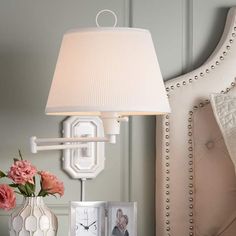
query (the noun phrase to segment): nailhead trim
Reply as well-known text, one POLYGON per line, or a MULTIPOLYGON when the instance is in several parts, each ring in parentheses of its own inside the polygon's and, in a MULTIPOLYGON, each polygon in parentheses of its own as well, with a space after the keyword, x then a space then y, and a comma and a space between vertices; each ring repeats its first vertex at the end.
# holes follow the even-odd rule
MULTIPOLYGON (((170 87, 166 87, 166 91, 168 92, 171 90, 169 89, 174 90, 175 86, 177 88, 179 88, 186 85, 188 83, 192 83, 193 81, 193 79, 191 78, 189 78, 188 81, 189 82, 183 81, 181 85, 181 83, 174 84, 176 85, 171 85, 170 87)), ((215 65, 218 66, 221 63, 217 60, 214 65, 209 66, 211 67, 205 69, 205 73, 210 73, 211 70, 215 69, 215 65)), ((223 61, 226 56, 227 56, 227 52, 223 50, 222 55, 219 56, 219 60, 222 61, 223 61)), ((199 72, 201 73, 199 74, 202 79, 204 76, 204 71, 201 71, 203 72, 199 72)), ((230 45, 226 45, 226 50, 230 51, 230 45)), ((198 80, 198 75, 195 75, 194 78, 196 80, 198 80)), ((232 33, 232 37, 236 37, 236 33, 232 33)), ((230 39, 229 42, 231 44, 233 43, 233 39, 230 39)), ((169 97, 169 94, 168 95, 169 97)))
MULTIPOLYGON (((170 190, 169 192, 170 186, 170 165, 170 161, 169 163, 170 157, 169 153, 170 151, 168 147, 170 146, 170 137, 169 133, 170 129, 169 127, 170 125, 169 117, 171 116, 167 115, 164 117, 165 135, 164 133, 165 141, 165 154, 166 152, 165 159, 165 178, 166 182, 165 187, 165 199, 166 205, 165 203, 166 215, 165 213, 166 217, 165 224, 166 225, 165 230, 167 235, 171 235, 169 234, 170 230, 170 223, 171 225, 170 218, 170 190)), ((178 84, 177 82, 176 87, 180 87, 181 86, 179 82, 178 84)), ((171 86, 172 91, 174 87, 175 86, 171 86)), ((166 90, 170 90, 168 89, 166 88, 166 90)))
MULTIPOLYGON (((194 182, 193 173, 193 169, 192 165, 193 163, 192 159, 193 155, 193 141, 191 137, 192 136, 193 132, 193 115, 195 110, 197 110, 200 105, 199 106, 195 106, 192 108, 194 109, 189 111, 188 124, 188 134, 190 137, 190 139, 188 141, 188 153, 189 163, 188 161, 189 167, 189 185, 188 183, 189 191, 189 216, 192 217, 193 217, 193 200, 194 202, 193 193, 193 180, 194 182), (190 135, 191 133, 191 136, 190 135)), ((192 233, 193 233, 193 219, 192 222, 190 217, 189 222, 189 234, 192 233)), ((201 105, 202 107, 202 104, 201 105)))

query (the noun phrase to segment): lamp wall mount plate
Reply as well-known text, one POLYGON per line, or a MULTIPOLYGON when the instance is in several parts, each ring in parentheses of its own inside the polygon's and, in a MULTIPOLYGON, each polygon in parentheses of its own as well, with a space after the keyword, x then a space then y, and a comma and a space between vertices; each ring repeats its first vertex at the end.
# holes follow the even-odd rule
MULTIPOLYGON (((105 147, 104 142, 75 142, 69 144, 76 144, 79 146, 75 149, 67 149, 63 150, 63 168, 72 178, 79 179, 90 179, 94 178, 103 170, 105 166, 105 162, 104 149, 105 147)), ((98 117, 82 117, 74 116, 70 117, 63 122, 63 134, 64 138, 84 138, 103 137, 104 135, 102 120, 98 117)))

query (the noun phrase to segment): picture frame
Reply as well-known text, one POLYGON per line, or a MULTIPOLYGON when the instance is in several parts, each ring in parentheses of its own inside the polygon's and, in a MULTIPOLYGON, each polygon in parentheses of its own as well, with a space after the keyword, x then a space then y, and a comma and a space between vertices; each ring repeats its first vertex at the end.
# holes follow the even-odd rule
POLYGON ((70 230, 69 235, 72 236, 137 236, 137 202, 113 202, 95 201, 91 202, 72 201, 70 203, 70 230))
POLYGON ((122 236, 120 235, 127 236, 137 236, 137 203, 135 202, 108 202, 108 232, 107 236, 122 236))
POLYGON ((106 213, 105 211, 106 207, 106 203, 97 201, 93 202, 85 202, 71 201, 70 204, 70 236, 104 236, 105 234, 105 223, 106 213))

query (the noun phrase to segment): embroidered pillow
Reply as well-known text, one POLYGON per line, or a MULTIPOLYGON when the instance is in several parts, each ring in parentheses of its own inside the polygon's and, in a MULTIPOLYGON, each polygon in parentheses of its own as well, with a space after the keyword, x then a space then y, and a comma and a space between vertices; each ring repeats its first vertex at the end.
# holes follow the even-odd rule
POLYGON ((230 156, 236 171, 236 97, 232 95, 226 94, 211 94, 210 98, 213 111, 216 120, 220 129, 226 145, 230 156))

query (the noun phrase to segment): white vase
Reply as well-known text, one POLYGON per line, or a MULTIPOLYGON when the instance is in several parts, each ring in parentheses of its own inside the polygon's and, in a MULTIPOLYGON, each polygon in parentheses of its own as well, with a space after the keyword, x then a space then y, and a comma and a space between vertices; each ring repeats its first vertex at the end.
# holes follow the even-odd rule
POLYGON ((13 212, 10 217, 9 222, 9 226, 10 236, 57 236, 58 223, 56 215, 51 212, 51 211, 45 204, 42 197, 28 197, 24 199, 22 206, 13 212))

